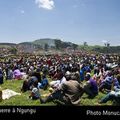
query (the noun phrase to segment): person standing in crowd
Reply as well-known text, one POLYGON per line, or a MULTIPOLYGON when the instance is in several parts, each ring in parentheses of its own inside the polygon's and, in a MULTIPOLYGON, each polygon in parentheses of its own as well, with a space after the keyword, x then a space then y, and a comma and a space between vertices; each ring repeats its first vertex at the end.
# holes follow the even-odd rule
POLYGON ((13 72, 11 68, 8 69, 8 73, 6 79, 7 80, 12 80, 13 78, 13 72))
POLYGON ((84 65, 82 65, 80 71, 80 77, 81 83, 84 79, 84 76, 85 72, 84 74, 85 70, 84 65))
POLYGON ((4 76, 3 78, 3 72, 1 66, 0 68, 0 84, 3 84, 3 80, 4 76))

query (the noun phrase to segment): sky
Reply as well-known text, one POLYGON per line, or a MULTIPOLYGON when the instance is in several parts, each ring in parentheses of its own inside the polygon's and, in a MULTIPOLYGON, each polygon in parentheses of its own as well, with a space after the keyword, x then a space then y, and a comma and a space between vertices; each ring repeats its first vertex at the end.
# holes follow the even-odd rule
POLYGON ((104 43, 108 42, 111 46, 116 46, 120 45, 120 0, 0 0, 0 43, 5 42, 16 43, 32 41, 42 38, 47 38, 60 39, 64 41, 73 42, 73 43, 82 44, 86 42, 90 45, 104 45, 104 43))

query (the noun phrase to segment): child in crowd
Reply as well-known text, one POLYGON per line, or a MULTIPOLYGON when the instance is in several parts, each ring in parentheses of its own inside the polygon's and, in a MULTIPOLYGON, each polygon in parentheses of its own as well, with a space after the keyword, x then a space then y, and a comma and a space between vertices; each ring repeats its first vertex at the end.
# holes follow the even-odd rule
POLYGON ((40 98, 40 94, 39 90, 37 86, 38 86, 38 82, 34 82, 32 90, 30 95, 29 98, 33 99, 31 100, 36 100, 40 98))

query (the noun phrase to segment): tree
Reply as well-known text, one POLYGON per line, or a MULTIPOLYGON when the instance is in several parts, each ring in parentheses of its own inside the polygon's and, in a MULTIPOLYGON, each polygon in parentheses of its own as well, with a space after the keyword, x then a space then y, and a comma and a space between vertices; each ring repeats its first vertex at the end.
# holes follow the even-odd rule
POLYGON ((55 45, 56 49, 60 49, 62 46, 62 41, 61 40, 57 40, 56 38, 55 43, 55 45))
POLYGON ((106 40, 102 41, 104 42, 105 47, 110 47, 110 43, 106 40))
POLYGON ((105 46, 110 47, 110 43, 106 43, 108 44, 105 46))
POLYGON ((13 54, 17 54, 17 48, 14 47, 10 49, 10 52, 13 54))
POLYGON ((74 50, 75 51, 78 46, 78 45, 73 43, 72 46, 74 50))
POLYGON ((83 44, 83 48, 85 51, 88 46, 87 42, 84 42, 83 44))
POLYGON ((83 43, 84 47, 89 45, 86 43, 88 42, 85 42, 83 43))
POLYGON ((109 51, 110 43, 107 41, 104 42, 105 47, 107 54, 109 51))
POLYGON ((44 49, 46 51, 48 51, 49 45, 46 43, 45 42, 44 49))

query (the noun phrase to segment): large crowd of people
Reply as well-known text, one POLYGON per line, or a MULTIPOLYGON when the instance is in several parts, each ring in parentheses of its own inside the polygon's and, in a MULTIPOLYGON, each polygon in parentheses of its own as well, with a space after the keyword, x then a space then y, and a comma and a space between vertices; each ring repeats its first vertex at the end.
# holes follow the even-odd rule
POLYGON ((71 55, 65 54, 67 55, 47 55, 45 56, 33 55, 10 57, 5 58, 4 61, 0 61, 0 84, 5 84, 3 83, 7 80, 23 80, 23 83, 21 89, 22 92, 31 91, 31 93, 29 97, 30 98, 34 100, 39 99, 41 104, 44 103, 44 104, 51 101, 58 101, 62 104, 67 105, 80 105, 80 101, 83 94, 87 94, 89 99, 95 99, 96 96, 101 92, 102 92, 106 95, 97 102, 100 104, 105 103, 110 100, 113 100, 120 104, 120 57, 119 55, 103 54, 75 54, 71 55), (50 89, 50 94, 45 98, 41 97, 40 89, 46 90, 50 89))

